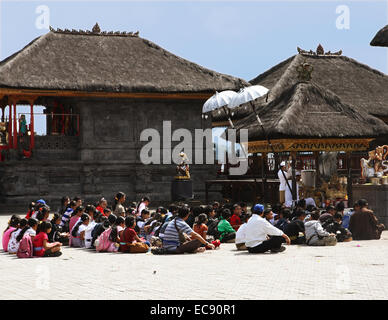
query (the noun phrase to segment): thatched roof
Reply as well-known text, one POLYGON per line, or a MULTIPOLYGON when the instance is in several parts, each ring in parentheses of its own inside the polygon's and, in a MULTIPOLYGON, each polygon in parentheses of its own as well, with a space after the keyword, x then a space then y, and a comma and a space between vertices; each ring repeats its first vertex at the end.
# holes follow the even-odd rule
POLYGON ((25 47, 0 63, 0 87, 39 89, 92 91, 115 92, 148 92, 179 93, 210 92, 228 90, 238 90, 240 87, 250 85, 244 80, 210 70, 172 54, 155 44, 138 36, 138 33, 102 32, 96 27, 91 31, 84 31, 54 30, 50 27, 50 32, 35 39, 25 47))
MULTIPOLYGON (((338 95, 344 103, 352 105, 359 111, 365 111, 373 115, 380 116, 388 116, 388 76, 364 64, 360 63, 353 59, 337 54, 322 54, 308 53, 304 52, 291 57, 258 76, 250 81, 251 85, 261 85, 270 89, 268 96, 255 101, 255 105, 259 107, 263 104, 272 100, 286 89, 291 87, 298 82, 298 71, 295 69, 305 61, 313 66, 312 78, 311 82, 331 91, 338 95)), ((239 119, 250 114, 251 109, 243 107, 235 108, 233 119, 239 119)), ((213 122, 225 121, 226 117, 223 113, 214 112, 213 117, 213 122)))
POLYGON ((379 31, 378 32, 372 40, 370 44, 372 46, 377 46, 388 47, 388 25, 387 25, 379 31))
MULTIPOLYGON (((299 82, 278 93, 276 97, 270 102, 264 106, 258 109, 258 113, 264 125, 264 127, 271 139, 292 138, 362 138, 367 137, 372 138, 379 135, 388 134, 388 125, 381 120, 366 113, 358 111, 353 107, 342 102, 340 98, 332 92, 323 88, 316 84, 308 82, 299 82)), ((262 130, 253 114, 235 122, 237 129, 245 128, 249 130, 249 141, 265 140, 262 130)))

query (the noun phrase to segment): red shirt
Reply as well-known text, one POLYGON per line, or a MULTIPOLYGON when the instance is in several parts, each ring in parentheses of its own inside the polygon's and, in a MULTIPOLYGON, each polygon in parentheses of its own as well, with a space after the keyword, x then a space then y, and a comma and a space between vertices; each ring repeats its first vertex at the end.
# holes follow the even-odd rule
POLYGON ((48 241, 48 236, 45 232, 41 232, 36 236, 35 236, 33 240, 34 254, 36 256, 40 256, 40 257, 44 256, 45 250, 43 247, 43 243, 45 239, 46 240, 48 241), (36 250, 34 249, 38 248, 41 250, 36 250))
POLYGON ((104 210, 101 206, 97 206, 96 210, 98 210, 100 212, 102 212, 100 213, 104 215, 104 210))
POLYGON ((208 231, 208 227, 204 224, 198 225, 199 224, 195 224, 193 228, 194 232, 198 233, 205 241, 206 239, 204 232, 207 232, 208 231))
POLYGON ((241 220, 239 216, 235 214, 233 214, 230 219, 230 221, 229 221, 234 230, 238 231, 240 224, 241 226, 241 220))

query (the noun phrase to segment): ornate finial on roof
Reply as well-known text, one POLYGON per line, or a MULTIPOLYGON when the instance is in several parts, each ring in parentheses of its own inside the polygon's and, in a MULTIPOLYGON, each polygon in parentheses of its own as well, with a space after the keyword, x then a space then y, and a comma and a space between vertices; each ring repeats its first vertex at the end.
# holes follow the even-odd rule
POLYGON ((97 22, 96 23, 92 29, 92 32, 95 33, 100 33, 101 31, 101 30, 97 22))
POLYGON ((318 56, 316 55, 333 56, 338 56, 342 55, 342 50, 339 50, 341 51, 331 53, 331 51, 325 52, 321 44, 319 44, 315 52, 311 50, 309 51, 304 50, 299 47, 297 47, 297 50, 299 54, 305 55, 318 56))
POLYGON ((317 55, 324 55, 325 53, 323 48, 321 44, 319 44, 316 50, 317 55))
POLYGON ((311 78, 311 74, 313 70, 313 66, 312 66, 305 61, 296 67, 296 69, 298 73, 298 79, 302 81, 310 81, 312 77, 311 78))

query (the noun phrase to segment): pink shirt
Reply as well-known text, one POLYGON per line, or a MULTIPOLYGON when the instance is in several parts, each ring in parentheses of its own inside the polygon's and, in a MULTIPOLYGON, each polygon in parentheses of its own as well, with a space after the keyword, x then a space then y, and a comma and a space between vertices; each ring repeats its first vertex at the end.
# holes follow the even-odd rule
POLYGON ((17 229, 13 227, 9 227, 9 229, 3 233, 2 243, 3 247, 3 249, 6 253, 8 250, 8 245, 10 238, 10 236, 12 231, 16 230, 17 229))

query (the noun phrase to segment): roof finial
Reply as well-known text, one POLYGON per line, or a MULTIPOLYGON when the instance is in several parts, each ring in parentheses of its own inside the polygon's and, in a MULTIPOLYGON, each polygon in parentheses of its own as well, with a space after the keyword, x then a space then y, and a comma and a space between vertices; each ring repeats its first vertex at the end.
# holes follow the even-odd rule
POLYGON ((307 63, 306 60, 298 66, 297 67, 296 69, 298 73, 298 79, 301 81, 310 81, 312 77, 311 78, 311 74, 313 70, 313 66, 307 63))
POLYGON ((92 31, 94 33, 100 33, 101 31, 101 30, 97 22, 96 23, 93 28, 92 31))
POLYGON ((323 55, 325 54, 323 46, 320 44, 319 44, 316 50, 317 55, 323 55))

